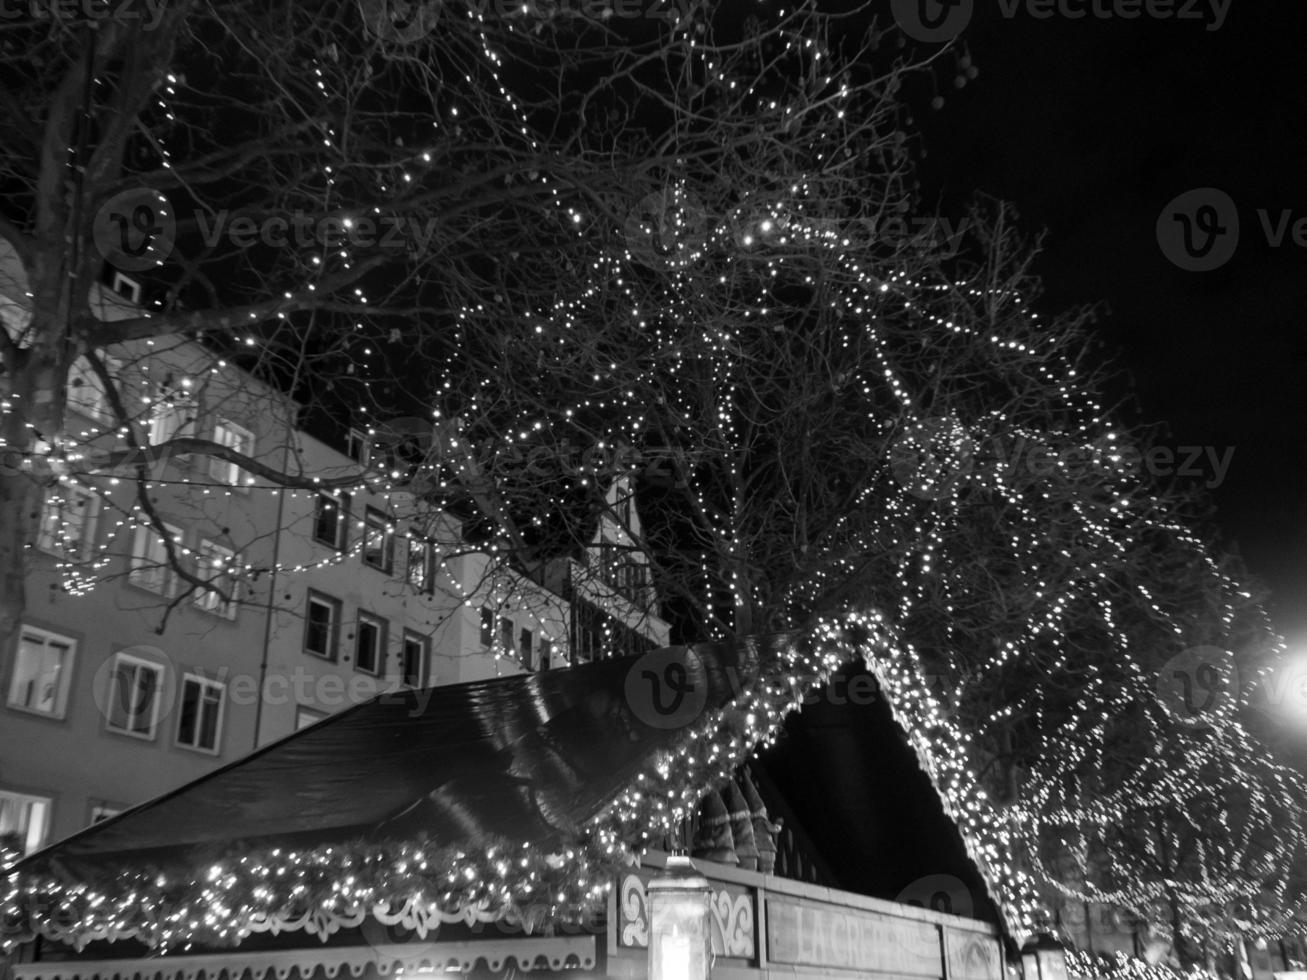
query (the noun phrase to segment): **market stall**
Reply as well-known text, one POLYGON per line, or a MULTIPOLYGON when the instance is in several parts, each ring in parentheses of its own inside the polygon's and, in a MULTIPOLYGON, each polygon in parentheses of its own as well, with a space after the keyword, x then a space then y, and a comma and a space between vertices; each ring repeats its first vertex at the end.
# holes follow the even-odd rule
MULTIPOLYGON (((657 891, 667 876, 667 845, 683 845, 696 859, 680 869, 702 883, 703 939, 713 977, 883 977, 1002 980, 1006 931, 989 893, 970 895, 964 915, 938 911, 930 895, 893 901, 834 887, 796 854, 799 828, 782 829, 784 801, 763 802, 749 763, 811 691, 842 665, 837 656, 778 637, 759 642, 679 647, 557 671, 386 697, 352 708, 201 779, 35 854, 12 869, 5 883, 3 939, 17 950, 16 980, 284 980, 458 972, 475 976, 647 977, 661 935, 657 891)), ((680 951, 693 929, 667 939, 680 951)))

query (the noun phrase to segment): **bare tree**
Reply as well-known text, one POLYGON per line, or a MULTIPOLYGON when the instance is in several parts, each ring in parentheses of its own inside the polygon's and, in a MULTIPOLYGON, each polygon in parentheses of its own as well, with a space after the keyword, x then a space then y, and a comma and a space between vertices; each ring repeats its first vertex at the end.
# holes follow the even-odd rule
MULTIPOLYGON (((136 481, 135 500, 113 502, 161 534, 171 570, 189 592, 221 588, 172 548, 150 489, 162 483, 159 460, 183 454, 222 461, 264 486, 314 491, 338 486, 393 487, 413 471, 310 473, 290 446, 292 428, 332 419, 375 431, 393 415, 429 417, 434 427, 415 441, 428 454, 447 415, 497 418, 486 397, 452 404, 451 353, 482 316, 510 325, 571 301, 571 285, 612 257, 612 243, 643 234, 627 217, 676 184, 687 128, 715 152, 747 157, 760 129, 794 129, 799 111, 821 114, 838 80, 810 77, 794 122, 736 97, 738 117, 713 109, 718 77, 810 38, 823 21, 809 10, 717 40, 708 10, 696 8, 669 19, 583 16, 556 10, 427 4, 412 22, 393 20, 384 2, 212 4, 187 0, 134 20, 57 11, 7 22, 0 29, 4 279, 3 471, 0 475, 0 635, 11 637, 25 608, 24 563, 45 490, 106 472, 136 481), (254 454, 239 438, 214 438, 213 420, 232 399, 251 411, 264 400, 269 428, 254 454), (114 270, 132 273, 145 288, 138 304, 123 302, 107 287, 114 270), (160 405, 174 406, 181 417, 161 424, 160 405), (183 393, 183 380, 224 376, 183 393)), ((412 494, 415 511, 449 501, 436 493, 455 467, 461 493, 501 539, 480 542, 507 559, 532 561, 529 524, 467 471, 460 447, 452 459, 427 460, 423 494, 412 494)), ((614 315, 626 306, 616 265, 605 305, 614 315)), ((476 377, 494 377, 501 352, 487 350, 476 377)), ((476 445, 506 441, 502 430, 476 445)))
MULTIPOLYGON (((217 459, 271 486, 406 488, 414 508, 468 512, 469 539, 499 567, 530 579, 591 540, 599 513, 627 526, 624 548, 649 556, 663 612, 684 640, 805 629, 855 611, 883 612, 922 667, 949 680, 945 709, 973 736, 982 775, 1037 871, 1042 843, 1021 829, 1057 826, 1071 797, 1092 816, 1124 807, 1136 829, 1158 812, 1136 802, 1176 765, 1228 821, 1237 774, 1258 778, 1255 844, 1189 822, 1185 839, 1209 849, 1201 865, 1166 857, 1118 887, 1100 877, 1096 895, 1134 907, 1183 876, 1187 915, 1258 880, 1267 854, 1289 866, 1301 858, 1300 836, 1274 834, 1301 814, 1299 782, 1258 761, 1236 718, 1195 755, 1156 697, 1158 667, 1194 644, 1236 645, 1265 629, 1233 614, 1241 587, 1186 525, 1183 506, 1142 474, 1131 448, 1146 439, 1108 409, 1085 311, 1042 318, 1031 250, 1016 237, 1008 209, 985 203, 953 224, 923 208, 913 186, 911 122, 900 92, 916 66, 880 53, 893 35, 846 33, 841 21, 803 6, 772 21, 736 24, 696 7, 664 22, 426 5, 416 25, 378 19, 372 4, 205 4, 170 4, 158 24, 26 21, 2 28, 3 235, 16 251, 6 317, 3 436, 13 464, 0 477, 0 633, 10 637, 24 608, 23 565, 44 480, 114 470, 134 480, 138 513, 168 539, 148 489, 159 449, 217 459), (152 424, 168 378, 144 371, 168 344, 241 375, 217 397, 268 406, 280 455, 152 424), (298 463, 286 433, 307 419, 284 395, 381 433, 392 451, 383 470, 313 473, 298 463), (104 259, 149 273, 145 312, 113 305, 96 285, 104 259), (66 409, 70 376, 104 393, 105 422, 74 432, 66 409), (430 415, 432 429, 386 433, 386 413, 430 415)), ((193 590, 216 587, 168 548, 165 560, 193 590)), ((1178 792, 1164 807, 1163 828, 1188 799, 1178 792)))
MULTIPOLYGON (((487 420, 532 442, 632 448, 603 460, 635 478, 643 532, 632 545, 652 556, 663 601, 686 639, 806 629, 852 612, 876 610, 889 616, 923 672, 943 680, 942 710, 972 739, 974 768, 1016 841, 1013 874, 1030 873, 1048 889, 1114 905, 1175 932, 1173 905, 1194 948, 1242 933, 1282 930, 1295 907, 1294 870, 1304 858, 1302 780, 1268 755, 1239 718, 1246 689, 1214 690, 1231 708, 1208 719, 1177 715, 1168 690, 1175 659, 1199 648, 1226 649, 1245 672, 1263 663, 1276 642, 1260 606, 1199 525, 1191 496, 1146 470, 1144 453, 1156 436, 1106 404, 1111 378, 1094 360, 1091 311, 1041 317, 1033 250, 1019 240, 1009 208, 982 201, 952 236, 939 221, 898 223, 934 234, 885 235, 886 217, 914 216, 890 86, 885 103, 858 104, 871 93, 854 89, 826 104, 819 140, 762 135, 737 159, 683 135, 682 167, 668 208, 675 276, 629 274, 621 284, 629 309, 617 321, 603 302, 575 301, 510 325, 470 314, 461 352, 469 367, 497 347, 506 367, 487 420), (1065 875, 1048 856, 1075 855, 1065 875)), ((522 512, 560 511, 568 498, 554 486, 506 478, 501 493, 522 512)), ((766 70, 725 84, 732 92, 762 88, 766 70)), ((604 483, 599 466, 574 474, 575 484, 604 483)), ((790 102, 773 90, 767 99, 783 117, 790 102)), ((586 282, 598 296, 604 276, 586 282)))
MULTIPOLYGON (((173 429, 164 446, 149 445, 166 378, 144 374, 163 348, 192 341, 189 369, 198 377, 237 363, 246 372, 228 380, 222 400, 253 376, 272 383, 245 391, 244 399, 267 397, 284 429, 293 421, 274 391, 337 392, 336 402, 369 408, 371 385, 385 386, 388 375, 363 370, 367 350, 391 336, 374 312, 379 293, 443 270, 476 276, 494 247, 518 240, 504 229, 521 228, 538 248, 551 241, 549 221, 534 220, 558 199, 545 150, 526 133, 524 112, 501 83, 493 43, 513 25, 486 26, 450 15, 436 38, 399 36, 350 2, 322 6, 169 4, 155 23, 144 20, 71 21, 60 16, 6 22, 3 35, 5 212, 0 227, 12 250, 7 268, 4 441, 9 465, 0 477, 0 562, 3 566, 3 635, 11 637, 24 606, 24 549, 33 539, 42 485, 57 475, 120 471, 136 478, 143 518, 163 531, 148 492, 146 459, 187 452, 222 459, 272 485, 325 489, 334 481, 271 464, 274 454, 173 429), (98 285, 106 261, 144 276, 149 294, 143 309, 116 302, 98 285), (97 424, 79 431, 68 415, 68 393, 98 389, 97 424), (196 364, 196 350, 207 352, 209 364, 196 364)), ((191 588, 204 587, 168 545, 168 562, 191 588)), ((409 323, 436 320, 441 311, 392 309, 409 323)), ((420 348, 422 339, 412 331, 398 342, 420 348)), ((215 411, 198 391, 195 412, 215 411)), ((357 471, 333 482, 361 482, 357 471)))

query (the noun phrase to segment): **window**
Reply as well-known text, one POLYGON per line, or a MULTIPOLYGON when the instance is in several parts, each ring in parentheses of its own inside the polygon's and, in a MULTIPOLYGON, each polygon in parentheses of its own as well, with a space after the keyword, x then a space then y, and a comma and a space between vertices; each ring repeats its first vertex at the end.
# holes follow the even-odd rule
POLYGON ((314 724, 328 717, 327 713, 314 710, 301 706, 297 706, 296 710, 295 725, 295 730, 300 730, 314 724))
POLYGON ((652 640, 615 619, 593 604, 578 597, 572 602, 569 644, 569 656, 572 663, 580 663, 623 656, 632 656, 647 652, 655 646, 652 640))
POLYGON ((538 639, 538 668, 542 670, 550 669, 553 650, 552 644, 547 637, 542 634, 538 639))
POLYGON ((90 822, 92 826, 118 815, 124 811, 120 808, 114 807, 102 804, 94 804, 91 809, 91 815, 90 822))
MULTIPOLYGON (((95 421, 111 421, 112 417, 104 386, 85 356, 79 356, 69 368, 66 404, 67 408, 95 421)), ((117 359, 103 358, 107 370, 111 377, 117 377, 121 364, 117 359)))
POLYGON ((368 507, 365 512, 365 537, 363 555, 365 563, 388 574, 392 572, 394 561, 394 530, 387 516, 383 513, 368 507))
POLYGON ((403 635, 403 641, 401 667, 401 680, 404 685, 411 688, 421 688, 427 685, 427 661, 428 637, 406 630, 403 635))
POLYGON ((116 293, 124 297, 134 304, 140 305, 141 285, 138 281, 115 270, 112 280, 111 288, 116 293))
POLYGON ((191 379, 187 377, 178 378, 170 373, 159 383, 151 386, 152 400, 149 415, 149 445, 160 445, 175 437, 190 436, 194 434, 194 425, 198 411, 196 393, 191 379))
POLYGON ((345 494, 333 494, 319 493, 316 500, 313 530, 313 540, 337 550, 343 550, 347 544, 347 522, 349 507, 349 496, 345 494))
POLYGON ((598 569, 600 579, 620 595, 637 604, 647 606, 650 600, 648 585, 647 566, 637 561, 625 548, 609 545, 603 545, 593 555, 593 560, 598 569))
POLYGON ((236 564, 234 552, 209 540, 201 540, 196 559, 196 576, 217 588, 219 592, 198 588, 193 599, 200 609, 228 619, 234 619, 236 614, 237 583, 235 578, 236 564))
MULTIPOLYGON (((254 453, 254 437, 250 431, 225 419, 220 419, 215 426, 214 441, 239 453, 251 458, 254 453)), ((252 481, 243 469, 234 463, 215 457, 210 457, 209 470, 211 478, 222 483, 238 487, 246 485, 252 481)))
POLYGON ((20 633, 17 655, 14 662, 8 698, 8 706, 61 719, 64 714, 76 645, 74 640, 33 627, 23 626, 20 633))
POLYGON ((495 617, 494 611, 488 607, 482 607, 480 611, 480 642, 483 647, 490 647, 493 643, 494 639, 495 617))
MULTIPOLYGON (((172 596, 176 589, 176 577, 168 562, 167 550, 163 539, 152 528, 139 526, 135 530, 129 576, 129 582, 138 587, 163 595, 172 596)), ((181 529, 165 524, 165 529, 174 543, 180 543, 183 535, 181 529)))
POLYGON ((341 605, 339 601, 323 594, 309 591, 307 603, 304 648, 307 652, 332 661, 336 660, 337 638, 340 619, 341 605))
POLYGON ((222 722, 224 687, 221 683, 189 674, 183 679, 177 736, 177 743, 182 746, 216 754, 218 750, 222 722))
POLYGON ((408 543, 407 582, 416 591, 429 594, 434 591, 434 547, 431 541, 410 536, 408 543))
POLYGON ((61 485, 51 491, 44 503, 38 535, 38 546, 42 551, 72 560, 84 560, 90 556, 94 538, 95 520, 98 508, 98 497, 88 489, 74 485, 61 485))
MULTIPOLYGON (((193 402, 180 396, 174 396, 157 402, 150 408, 148 437, 150 446, 158 446, 172 439, 193 436, 195 417, 197 410, 193 402)), ((189 454, 179 454, 179 458, 189 458, 189 454)))
POLYGON ((51 800, 47 798, 0 790, 0 838, 14 838, 25 855, 40 849, 45 839, 50 818, 51 800))
POLYGON ((370 463, 372 440, 370 436, 362 430, 351 428, 348 433, 347 446, 347 455, 361 465, 366 466, 370 463))
POLYGON ((110 730, 152 740, 155 734, 164 672, 164 667, 121 653, 116 655, 106 705, 106 726, 110 730))
POLYGON ((520 632, 520 636, 519 653, 523 664, 529 668, 533 667, 534 639, 534 635, 532 630, 524 627, 520 632))
POLYGON ((175 406, 166 402, 157 402, 151 406, 149 413, 149 420, 148 441, 151 446, 158 446, 170 440, 182 427, 185 417, 175 406))
POLYGON ((500 627, 500 644, 505 654, 509 654, 513 652, 514 648, 513 623, 510 619, 502 618, 499 623, 500 627))
POLYGON ((385 647, 386 625, 384 621, 370 614, 359 611, 355 641, 355 665, 357 669, 376 675, 380 674, 385 647))

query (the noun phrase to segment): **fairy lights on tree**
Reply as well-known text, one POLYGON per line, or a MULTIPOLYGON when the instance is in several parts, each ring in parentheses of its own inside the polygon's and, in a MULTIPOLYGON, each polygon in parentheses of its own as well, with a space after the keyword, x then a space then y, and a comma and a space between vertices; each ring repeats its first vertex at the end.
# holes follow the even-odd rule
MULTIPOLYGON (((986 828, 978 851, 1001 851, 1000 889, 1027 927, 1050 918, 1032 905, 1031 889, 1109 903, 1174 936, 1182 958, 1192 959, 1185 937, 1222 945, 1240 933, 1285 930, 1298 904, 1290 871, 1303 857, 1303 780, 1275 761, 1232 712, 1196 738, 1159 697, 1166 664, 1186 650, 1207 643, 1254 663, 1277 643, 1257 605, 1195 530, 1186 501, 1143 471, 1141 451, 1151 436, 1107 408, 1107 377, 1094 367, 1088 312, 1041 317, 1033 251, 1018 239, 1008 209, 982 201, 952 237, 942 222, 888 220, 914 213, 897 75, 860 86, 854 72, 823 74, 832 45, 807 36, 778 41, 771 57, 711 77, 702 113, 677 132, 678 160, 645 220, 590 265, 586 282, 551 305, 515 317, 471 303, 460 310, 461 405, 493 397, 496 411, 477 416, 529 443, 635 446, 644 532, 635 545, 652 555, 661 591, 691 636, 723 637, 811 627, 816 618, 868 607, 885 611, 916 656, 915 670, 943 679, 950 731, 908 727, 939 750, 958 731, 969 733, 959 778, 941 781, 945 796, 986 828), (489 387, 474 366, 498 351, 498 377, 489 387), (990 792, 989 803, 967 795, 977 783, 990 792)), ((507 474, 503 492, 524 513, 556 504, 507 474)))
MULTIPOLYGON (((913 66, 878 55, 884 35, 853 36, 840 18, 764 5, 747 24, 715 23, 706 7, 669 22, 489 15, 441 4, 438 29, 414 39, 368 33, 352 1, 297 5, 175 3, 153 30, 110 22, 89 33, 52 20, 7 33, 0 77, 16 104, 41 105, 39 126, 0 105, 7 209, 0 223, 20 271, 8 284, 0 427, 11 465, 0 476, 0 634, 11 635, 23 610, 23 569, 42 495, 94 488, 114 525, 96 552, 63 561, 66 588, 81 594, 113 570, 113 536, 136 526, 164 529, 150 492, 171 482, 150 465, 158 450, 222 459, 245 471, 250 493, 373 492, 408 518, 455 503, 470 505, 478 547, 504 568, 527 569, 589 542, 600 511, 633 532, 624 547, 649 555, 662 606, 688 640, 795 631, 855 656, 861 648, 824 632, 877 610, 896 639, 871 659, 977 858, 1022 928, 1036 922, 1039 888, 1116 905, 1215 939, 1234 919, 1273 931, 1294 900, 1286 870, 1302 858, 1302 782, 1264 755, 1234 710, 1200 734, 1179 727, 1156 697, 1160 666, 1199 643, 1259 652, 1267 632, 1255 605, 1188 524, 1184 509, 1131 464, 1142 436, 1112 414, 1091 357, 1087 313, 1041 317, 1038 284, 1006 209, 983 203, 954 226, 921 212, 913 190, 911 119, 901 94, 913 66), (404 465, 327 474, 281 469, 194 430, 154 423, 178 403, 179 368, 160 351, 185 347, 191 385, 272 404, 281 390, 375 432, 390 413, 419 413, 433 424, 404 465), (141 309, 97 310, 97 216, 161 218, 161 194, 176 221, 175 246, 145 273, 160 291, 141 309), (65 410, 66 381, 81 357, 104 390, 107 416, 90 429, 65 410), (641 531, 604 494, 618 476, 632 480, 641 531), (948 698, 933 693, 925 677, 945 677, 948 698)), ((169 946, 198 931, 236 937, 264 904, 287 901, 255 880, 284 868, 343 906, 378 899, 377 891, 341 891, 342 851, 251 856, 194 893, 192 881, 141 882, 76 914, 116 929, 148 895, 179 911, 146 931, 169 946)), ((787 702, 780 695, 739 734, 720 733, 664 766, 673 803, 635 795, 617 805, 590 861, 618 858, 771 733, 787 702)), ((518 902, 547 872, 444 851, 429 857, 468 879, 437 900, 518 902)), ((408 852, 368 857, 377 873, 422 859, 408 852)), ((599 879, 572 866, 571 909, 599 879)), ((188 477, 182 491, 230 495, 232 487, 188 477)), ((169 547, 168 562, 189 570, 191 554, 169 547)), ((51 533, 73 538, 66 510, 51 533)))
MULTIPOLYGON (((24 609, 24 570, 43 496, 57 485, 86 487, 147 528, 163 526, 150 492, 123 501, 130 484, 230 495, 230 489, 193 475, 177 480, 160 461, 183 454, 228 460, 272 492, 349 488, 390 493, 398 473, 314 474, 275 466, 210 436, 224 405, 265 398, 285 421, 276 391, 290 391, 316 413, 348 414, 362 427, 397 414, 428 415, 433 393, 415 391, 408 361, 437 358, 452 315, 448 299, 461 293, 491 296, 506 251, 550 252, 566 263, 580 264, 589 245, 576 233, 563 197, 607 197, 614 210, 657 162, 623 149, 547 143, 549 106, 550 79, 631 53, 625 42, 597 29, 580 47, 541 20, 499 19, 465 9, 447 11, 438 31, 402 39, 369 19, 370 5, 342 0, 311 10, 290 6, 176 4, 157 20, 109 19, 93 30, 61 17, 10 22, 0 53, 0 74, 15 100, 0 116, 5 135, 3 239, 4 355, 0 564, 5 569, 0 631, 11 636, 24 609), (144 282, 144 310, 96 285, 106 257, 144 282), (190 425, 168 430, 160 418, 180 408, 177 385, 168 386, 181 361, 196 389, 185 409, 190 425), (509 51, 517 71, 526 99, 514 95, 502 71, 509 51), (99 393, 91 426, 82 393, 99 393), (41 107, 34 127, 19 103, 41 107)), ((64 567, 67 590, 82 594, 109 573, 102 554, 64 567)), ((213 587, 193 578, 187 553, 168 551, 188 590, 213 587)), ((557 282, 515 282, 513 296, 554 296, 557 282)))

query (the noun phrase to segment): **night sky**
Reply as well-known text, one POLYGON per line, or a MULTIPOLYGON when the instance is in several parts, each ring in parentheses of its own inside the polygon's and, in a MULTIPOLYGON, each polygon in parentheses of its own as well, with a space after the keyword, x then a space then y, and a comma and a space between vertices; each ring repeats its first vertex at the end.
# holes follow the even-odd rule
MULTIPOLYGON (((1283 210, 1307 219, 1307 154, 1301 132, 1307 124, 1307 3, 1234 0, 1220 30, 1207 31, 1208 21, 1033 18, 1023 4, 1007 19, 998 0, 977 0, 973 20, 960 38, 981 74, 961 91, 953 88, 954 57, 937 72, 946 106, 935 112, 919 99, 928 203, 959 214, 969 195, 980 191, 1015 203, 1027 233, 1048 232, 1039 270, 1048 291, 1041 308, 1046 313, 1081 304, 1103 304, 1099 330, 1109 356, 1134 375, 1141 420, 1168 423, 1165 444, 1236 450, 1226 479, 1213 490, 1217 525, 1269 589, 1275 625, 1293 642, 1307 643, 1307 496, 1304 492, 1307 404, 1307 249, 1294 245, 1291 231, 1278 249, 1269 244, 1257 211, 1266 209, 1274 226, 1283 210), (1201 186, 1223 189, 1237 205, 1242 232, 1233 259, 1215 272, 1183 272, 1164 256, 1155 233, 1160 214, 1177 195, 1201 186)), ((1197 480, 1213 483, 1211 467, 1197 480)))

